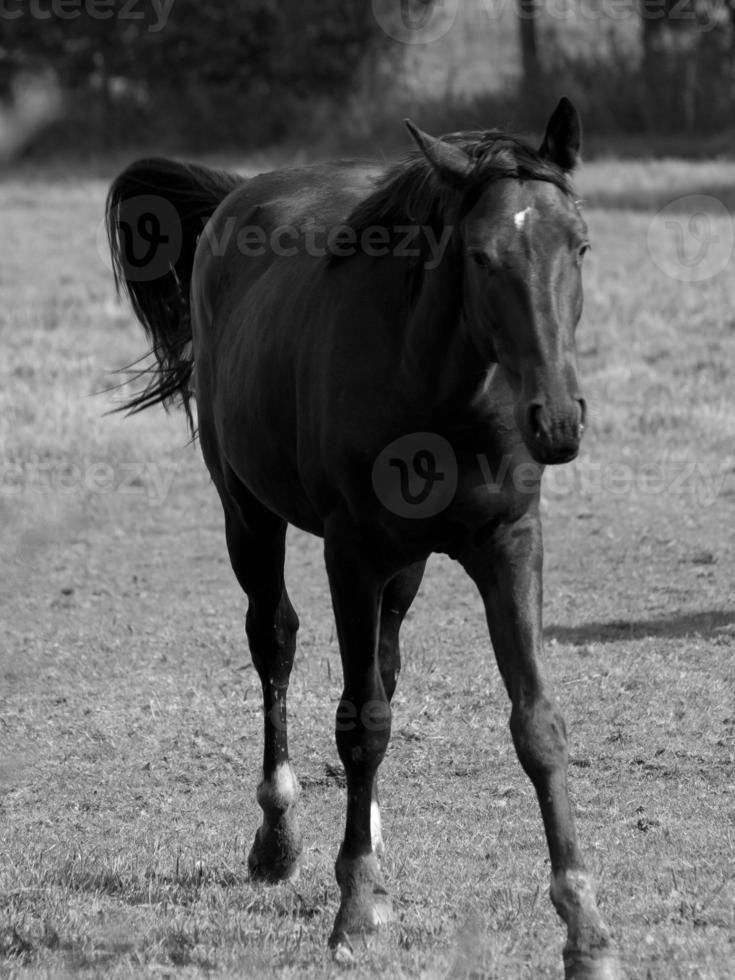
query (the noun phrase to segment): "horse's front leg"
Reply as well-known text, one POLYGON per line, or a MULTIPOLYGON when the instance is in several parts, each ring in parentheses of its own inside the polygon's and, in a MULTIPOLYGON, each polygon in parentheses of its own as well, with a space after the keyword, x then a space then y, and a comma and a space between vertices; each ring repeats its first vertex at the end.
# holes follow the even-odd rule
POLYGON ((327 530, 325 537, 325 554, 342 661, 344 685, 336 722, 337 748, 345 770, 347 786, 347 807, 345 833, 335 868, 341 899, 329 945, 337 955, 347 955, 351 948, 350 937, 373 931, 392 918, 392 907, 373 846, 374 812, 373 790, 378 768, 387 748, 390 731, 391 711, 380 670, 378 639, 382 595, 386 576, 380 574, 371 558, 370 544, 341 524, 327 530))
POLYGON ((514 523, 500 525, 483 545, 463 558, 463 564, 476 583, 484 600, 494 651, 512 703, 510 727, 517 754, 538 795, 551 859, 551 898, 569 933, 564 953, 565 980, 617 980, 622 976, 612 937, 597 908, 593 880, 585 868, 577 842, 575 824, 567 789, 567 740, 564 720, 549 692, 540 661, 542 640, 542 542, 540 520, 534 511, 514 523))

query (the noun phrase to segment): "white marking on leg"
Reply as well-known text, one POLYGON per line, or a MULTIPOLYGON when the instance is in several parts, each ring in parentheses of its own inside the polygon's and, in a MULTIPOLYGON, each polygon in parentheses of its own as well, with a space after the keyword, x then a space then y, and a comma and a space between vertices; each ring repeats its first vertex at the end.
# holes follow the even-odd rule
POLYGON ((285 762, 276 767, 270 780, 266 780, 265 774, 257 790, 258 802, 265 813, 276 811, 284 812, 296 803, 299 793, 299 785, 289 762, 285 762))
POLYGON ((272 781, 277 794, 289 797, 293 797, 297 791, 297 782, 290 764, 286 762, 281 764, 275 768, 272 781))
POLYGON ((523 229, 526 220, 529 214, 533 210, 530 206, 516 213, 514 217, 514 223, 517 230, 520 231, 523 229))
POLYGON ((594 882, 588 872, 577 870, 566 870, 551 875, 551 898, 561 917, 566 921, 570 937, 575 944, 580 941, 579 937, 594 929, 600 938, 609 941, 610 937, 609 931, 603 921, 597 908, 594 882))
POLYGON ((382 830, 380 810, 378 802, 372 799, 371 806, 371 837, 373 850, 376 855, 382 856, 385 850, 382 835, 382 830))

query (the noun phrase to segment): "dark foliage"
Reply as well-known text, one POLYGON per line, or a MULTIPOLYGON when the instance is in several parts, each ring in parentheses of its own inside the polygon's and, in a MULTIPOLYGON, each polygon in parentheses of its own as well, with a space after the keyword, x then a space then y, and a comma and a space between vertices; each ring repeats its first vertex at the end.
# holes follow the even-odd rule
POLYGON ((70 112, 54 136, 98 141, 102 148, 149 139, 204 150, 213 145, 252 146, 282 138, 312 100, 323 96, 338 99, 357 85, 361 61, 385 36, 373 17, 370 4, 353 4, 338 0, 235 0, 223 4, 205 4, 197 0, 179 0, 158 4, 113 0, 110 8, 80 3, 69 20, 54 15, 40 22, 26 6, 22 16, 0 16, 0 96, 8 92, 12 78, 20 71, 54 71, 66 95, 70 112))

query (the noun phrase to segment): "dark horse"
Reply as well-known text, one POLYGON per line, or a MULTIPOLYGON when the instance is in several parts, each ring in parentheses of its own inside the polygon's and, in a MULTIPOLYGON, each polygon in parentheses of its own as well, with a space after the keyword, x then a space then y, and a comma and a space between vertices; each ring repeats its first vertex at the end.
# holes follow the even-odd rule
POLYGON ((109 233, 116 273, 150 339, 157 364, 146 388, 128 408, 195 397, 201 449, 224 508, 227 547, 235 575, 249 599, 246 630, 264 697, 264 760, 257 798, 264 814, 248 860, 253 880, 286 880, 298 870, 302 842, 295 809, 299 788, 287 754, 286 697, 299 622, 284 585, 285 534, 289 523, 322 537, 342 660, 344 688, 337 714, 336 741, 347 779, 346 828, 335 869, 342 896, 330 942, 340 959, 349 957, 350 937, 376 928, 392 916, 379 860, 382 846, 376 779, 390 736, 391 701, 399 672, 399 628, 419 586, 428 555, 442 551, 461 562, 484 600, 495 655, 512 704, 510 727, 517 754, 538 795, 551 857, 551 899, 567 926, 566 977, 608 979, 620 976, 613 940, 596 907, 594 888, 579 851, 567 792, 565 723, 551 696, 541 667, 542 545, 538 494, 544 465, 569 461, 577 455, 586 417, 575 365, 575 329, 582 310, 581 266, 588 234, 568 184, 581 146, 579 116, 569 100, 559 102, 538 150, 520 138, 497 131, 462 133, 437 140, 408 124, 419 151, 388 171, 349 161, 267 173, 248 180, 199 167, 155 159, 134 163, 115 180, 108 198, 109 233))

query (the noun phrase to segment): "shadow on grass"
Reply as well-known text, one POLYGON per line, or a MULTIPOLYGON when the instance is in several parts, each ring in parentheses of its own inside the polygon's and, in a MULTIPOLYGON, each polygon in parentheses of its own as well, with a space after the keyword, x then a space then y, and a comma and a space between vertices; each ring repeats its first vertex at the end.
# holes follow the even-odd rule
POLYGON ((716 634, 731 635, 735 640, 735 611, 713 610, 696 612, 683 612, 679 614, 655 619, 634 621, 618 620, 603 623, 593 622, 574 627, 550 626, 545 629, 545 639, 574 646, 578 646, 593 642, 605 643, 626 640, 635 640, 651 637, 683 638, 689 636, 710 637, 716 634))

